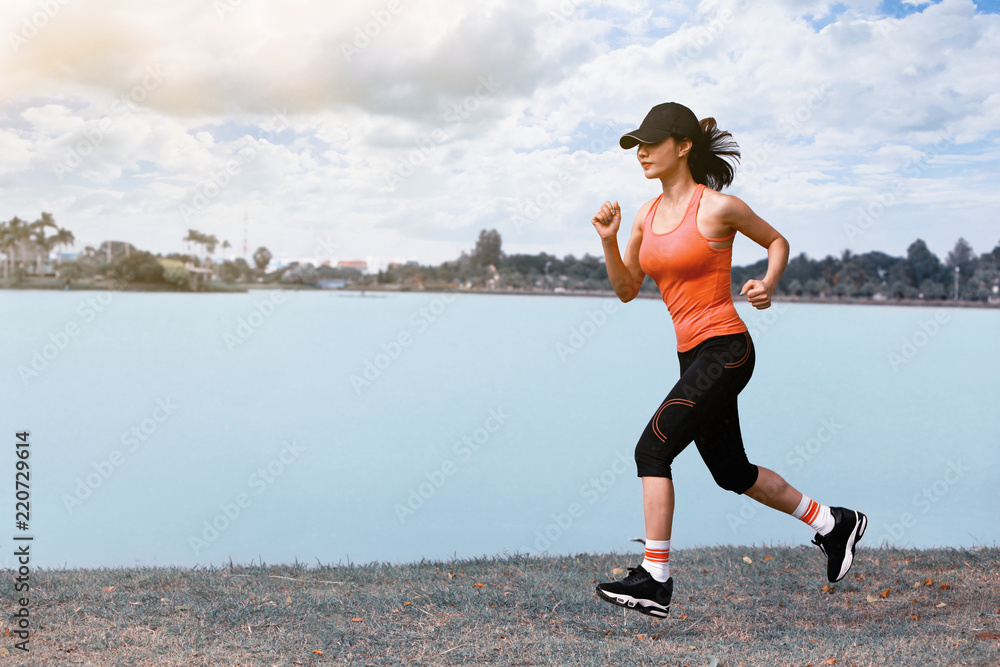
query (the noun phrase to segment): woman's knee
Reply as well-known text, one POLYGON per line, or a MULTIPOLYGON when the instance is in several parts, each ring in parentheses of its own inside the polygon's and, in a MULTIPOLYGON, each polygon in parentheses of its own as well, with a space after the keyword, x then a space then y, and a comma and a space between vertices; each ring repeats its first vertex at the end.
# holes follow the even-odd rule
POLYGON ((738 465, 716 466, 710 469, 713 477, 718 486, 725 490, 735 492, 738 496, 746 493, 758 483, 759 472, 757 467, 747 461, 746 465, 738 465))

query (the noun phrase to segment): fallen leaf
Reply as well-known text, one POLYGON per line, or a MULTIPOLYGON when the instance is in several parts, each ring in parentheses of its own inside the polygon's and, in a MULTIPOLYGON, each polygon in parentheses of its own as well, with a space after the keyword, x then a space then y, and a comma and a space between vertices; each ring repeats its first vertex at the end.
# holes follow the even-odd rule
POLYGON ((590 583, 596 583, 596 580, 591 578, 590 583))
POLYGON ((408 601, 404 601, 403 604, 405 606, 411 606, 412 604, 412 603, 408 601))
POLYGON ((292 598, 289 596, 287 596, 286 599, 286 603, 290 603, 292 602, 292 598))
POLYGON ((643 640, 648 636, 645 634, 638 634, 636 639, 643 640))
POLYGON ((950 588, 950 586, 946 583, 944 583, 939 587, 943 590, 949 590, 950 588))
POLYGON ((936 605, 937 608, 941 608, 946 607, 946 604, 944 603, 940 603, 936 605))
POLYGON ((624 570, 620 568, 614 568, 611 573, 615 576, 621 576, 625 574, 624 570))
POLYGON ((104 592, 110 592, 114 591, 115 587, 113 586, 109 586, 111 587, 104 587, 104 592))
POLYGON ((473 586, 477 588, 484 588, 485 586, 484 584, 480 583, 474 583, 473 586))
POLYGON ((316 649, 311 653, 319 655, 323 655, 325 654, 324 651, 320 650, 321 649, 316 649))
POLYGON ((689 616, 685 613, 683 614, 681 614, 677 617, 681 620, 683 620, 687 618, 689 616))
POLYGON ((746 563, 748 564, 752 564, 752 562, 753 562, 751 558, 747 556, 744 556, 742 560, 746 563))
POLYGON ((773 560, 773 557, 769 556, 767 556, 763 559, 765 562, 768 561, 773 560))
POLYGON ((1000 640, 1000 633, 992 631, 985 631, 974 635, 974 638, 978 640, 985 640, 989 639, 1000 640))
POLYGON ((879 598, 876 597, 870 594, 869 593, 866 597, 866 598, 869 603, 873 603, 878 601, 879 598))
POLYGON ((932 578, 929 577, 924 580, 923 585, 927 586, 931 586, 934 583, 932 578))
POLYGON ((920 581, 916 581, 918 582, 915 582, 913 587, 915 588, 919 588, 922 584, 920 581))
POLYGON ((362 622, 363 620, 363 619, 359 617, 355 617, 350 620, 353 622, 362 622))
POLYGON ((879 597, 883 598, 887 598, 890 592, 890 588, 887 588, 879 594, 879 597))
POLYGON ((910 616, 911 620, 915 620, 914 621, 918 620, 918 616, 915 614, 913 614, 910 616))
POLYGON ((821 591, 831 594, 835 593, 837 588, 836 586, 832 586, 824 585, 821 589, 821 591))
POLYGON ((831 658, 826 660, 826 664, 835 664, 837 661, 837 659, 835 658, 831 658))

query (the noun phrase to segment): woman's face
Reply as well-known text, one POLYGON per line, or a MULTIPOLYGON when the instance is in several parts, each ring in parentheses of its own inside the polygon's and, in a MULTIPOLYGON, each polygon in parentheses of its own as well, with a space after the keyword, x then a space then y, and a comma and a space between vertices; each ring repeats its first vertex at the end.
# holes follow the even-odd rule
POLYGON ((689 140, 678 141, 671 136, 654 144, 648 144, 640 143, 637 148, 637 158, 644 171, 644 175, 649 179, 661 178, 674 172, 682 165, 686 167, 686 156, 692 146, 689 140))

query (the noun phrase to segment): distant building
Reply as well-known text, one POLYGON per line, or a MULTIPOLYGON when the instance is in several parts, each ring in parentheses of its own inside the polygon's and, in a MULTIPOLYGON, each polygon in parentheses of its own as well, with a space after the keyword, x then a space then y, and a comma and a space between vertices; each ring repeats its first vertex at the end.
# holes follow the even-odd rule
POLYGON ((367 272, 367 262, 364 260, 342 260, 337 262, 337 268, 352 269, 357 269, 363 273, 367 272))

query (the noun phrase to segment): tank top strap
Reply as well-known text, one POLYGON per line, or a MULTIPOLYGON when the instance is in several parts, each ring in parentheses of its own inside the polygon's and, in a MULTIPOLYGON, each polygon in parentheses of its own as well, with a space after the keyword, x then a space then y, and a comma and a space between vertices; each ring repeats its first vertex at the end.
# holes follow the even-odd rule
POLYGON ((655 215, 656 210, 663 196, 662 191, 661 193, 654 202, 646 216, 643 223, 644 229, 650 228, 651 223, 655 215))
POLYGON ((698 184, 689 202, 680 226, 686 226, 690 217, 691 225, 696 223, 697 212, 699 208, 702 194, 706 186, 703 184, 698 184))

